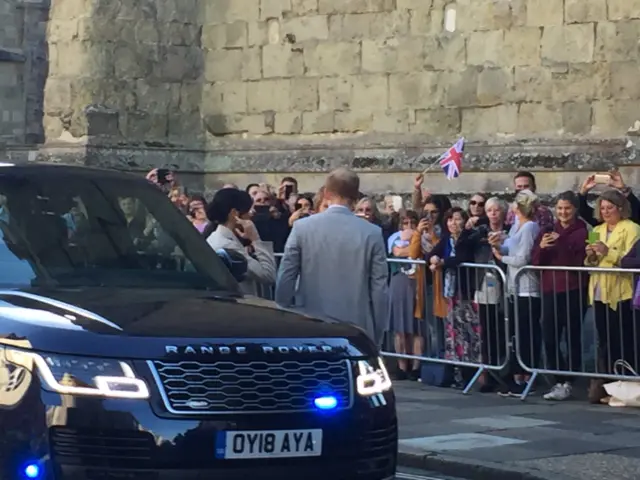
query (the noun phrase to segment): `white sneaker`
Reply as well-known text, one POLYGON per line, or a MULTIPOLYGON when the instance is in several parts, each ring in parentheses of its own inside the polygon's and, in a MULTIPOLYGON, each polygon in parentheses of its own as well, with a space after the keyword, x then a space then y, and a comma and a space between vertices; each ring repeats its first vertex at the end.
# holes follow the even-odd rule
POLYGON ((571 397, 572 392, 572 388, 571 384, 567 383, 558 383, 553 387, 549 393, 545 394, 543 398, 546 400, 555 401, 562 401, 567 399, 571 397))

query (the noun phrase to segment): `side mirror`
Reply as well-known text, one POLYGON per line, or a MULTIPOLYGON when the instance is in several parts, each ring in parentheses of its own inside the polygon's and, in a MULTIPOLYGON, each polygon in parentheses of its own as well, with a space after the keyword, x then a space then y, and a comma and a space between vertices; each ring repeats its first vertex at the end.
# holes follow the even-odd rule
POLYGON ((243 282, 246 277, 248 269, 248 263, 243 254, 234 250, 224 249, 217 249, 216 253, 226 266, 234 277, 239 282, 243 282))

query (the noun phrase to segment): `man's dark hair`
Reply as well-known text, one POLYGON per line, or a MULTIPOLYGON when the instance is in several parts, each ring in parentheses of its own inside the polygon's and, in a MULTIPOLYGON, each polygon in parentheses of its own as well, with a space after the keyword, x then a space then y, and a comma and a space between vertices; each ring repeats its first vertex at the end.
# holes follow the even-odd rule
POLYGON ((247 192, 233 188, 227 188, 217 191, 207 209, 207 216, 211 222, 218 224, 223 224, 227 222, 230 213, 232 209, 236 209, 241 214, 247 214, 251 209, 253 204, 253 200, 247 192))
POLYGON ((245 193, 246 192, 248 193, 251 189, 251 188, 255 187, 259 187, 259 184, 257 183, 249 183, 245 189, 245 193))
POLYGON ((537 188, 535 177, 531 172, 527 171, 518 171, 514 177, 514 181, 518 178, 527 178, 530 180, 531 184, 531 189, 534 193, 536 192, 537 188))
POLYGON ((297 186, 298 186, 298 182, 294 177, 288 176, 286 177, 285 177, 281 180, 281 184, 285 183, 286 182, 291 183, 297 186))

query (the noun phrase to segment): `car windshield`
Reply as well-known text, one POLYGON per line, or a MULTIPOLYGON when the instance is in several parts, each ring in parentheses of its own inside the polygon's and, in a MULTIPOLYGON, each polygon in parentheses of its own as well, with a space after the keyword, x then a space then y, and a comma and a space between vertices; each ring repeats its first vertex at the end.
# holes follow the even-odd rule
POLYGON ((203 289, 239 293, 238 284, 225 266, 192 225, 171 203, 161 191, 134 178, 128 179, 96 173, 71 174, 65 169, 65 175, 7 174, 0 175, 0 287, 6 287, 80 287, 84 286, 138 288, 203 289))

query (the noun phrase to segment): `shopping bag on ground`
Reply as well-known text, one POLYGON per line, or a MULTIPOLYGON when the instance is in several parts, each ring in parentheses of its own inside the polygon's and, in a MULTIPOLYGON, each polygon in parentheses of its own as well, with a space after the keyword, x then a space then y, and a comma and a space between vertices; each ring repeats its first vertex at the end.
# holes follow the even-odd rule
MULTIPOLYGON (((604 389, 610 397, 609 405, 615 407, 633 407, 640 408, 640 382, 628 381, 617 381, 603 385, 604 389)), ((625 360, 617 360, 614 365, 614 373, 617 375, 625 375, 625 370, 637 377, 637 373, 625 360)))

